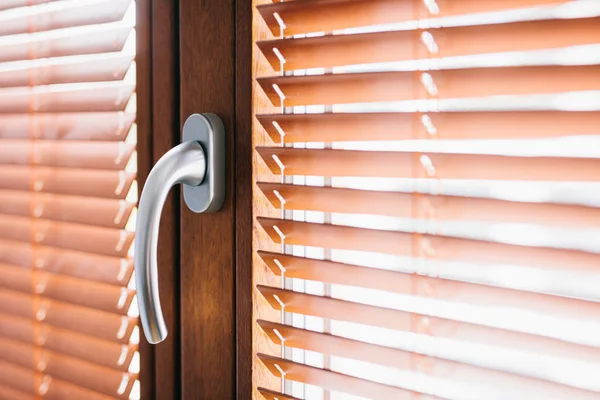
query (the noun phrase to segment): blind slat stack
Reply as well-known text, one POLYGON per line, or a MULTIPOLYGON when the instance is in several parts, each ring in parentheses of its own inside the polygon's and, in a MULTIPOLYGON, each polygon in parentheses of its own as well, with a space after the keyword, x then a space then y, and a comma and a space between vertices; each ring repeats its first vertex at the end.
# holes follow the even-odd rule
POLYGON ((130 196, 135 179, 135 3, 131 0, 8 0, 0 6, 0 399, 127 399, 137 397, 137 313, 134 287, 130 284, 133 272, 131 220, 134 216, 135 196, 130 196))
POLYGON ((292 0, 275 2, 255 1, 254 170, 254 317, 255 395, 270 399, 430 399, 600 399, 600 297, 596 288, 600 280, 600 62, 600 0, 532 0, 486 1, 456 0, 292 0))

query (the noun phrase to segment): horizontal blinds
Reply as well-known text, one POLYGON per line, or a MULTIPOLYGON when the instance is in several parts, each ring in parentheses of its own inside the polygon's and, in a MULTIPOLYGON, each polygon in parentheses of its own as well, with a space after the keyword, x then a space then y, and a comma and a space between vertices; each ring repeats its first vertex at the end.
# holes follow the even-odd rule
MULTIPOLYGON (((33 345, 25 344, 19 341, 15 341, 6 339, 0 339, 0 349, 2 350, 3 358, 13 363, 33 369, 37 368, 40 363, 44 366, 44 370, 56 377, 70 380, 75 383, 83 387, 89 387, 96 391, 110 395, 118 392, 122 381, 128 377, 120 372, 115 371, 84 362, 74 358, 55 353, 46 349, 39 351, 33 345), (98 374, 102 376, 101 380, 97 379, 98 374), (34 355, 35 350, 40 352, 34 355), (32 363, 37 360, 37 365, 32 363)), ((129 380, 128 384, 132 385, 134 380, 129 380)))
POLYGON ((259 78, 258 82, 275 106, 280 103, 279 90, 285 94, 285 104, 291 106, 352 103, 386 101, 426 100, 435 97, 441 100, 446 99, 510 95, 534 95, 561 92, 592 90, 600 90, 600 66, 522 66, 501 68, 476 68, 423 72, 372 72, 325 75, 293 76, 259 78), (565 74, 570 74, 569 78, 565 79, 565 74))
POLYGON ((481 2, 475 2, 468 0, 443 1, 412 1, 400 2, 393 0, 348 0, 344 1, 334 0, 296 0, 285 4, 281 2, 259 5, 257 9, 274 35, 279 35, 281 26, 275 13, 285 26, 284 31, 285 35, 303 34, 313 32, 328 32, 340 29, 388 24, 415 20, 422 18, 457 16, 480 13, 532 7, 542 5, 564 3, 568 0, 512 0, 506 1, 496 0, 481 2), (319 12, 314 13, 318 6, 319 12))
POLYGON ((74 331, 92 336, 125 344, 130 341, 132 332, 137 322, 135 318, 130 317, 54 300, 47 298, 41 298, 32 293, 27 293, 1 288, 0 293, 0 299, 11 303, 0 305, 0 313, 32 318, 62 329, 74 331))
MULTIPOLYGON (((410 399, 415 396, 412 392, 395 387, 363 380, 346 375, 340 374, 325 370, 286 360, 275 358, 265 355, 259 354, 258 357, 273 373, 278 374, 283 371, 288 378, 298 382, 309 382, 314 383, 331 390, 350 390, 352 394, 367 398, 380 399, 410 399)), ((424 399, 432 400, 436 397, 424 396, 424 399)))
POLYGON ((134 146, 119 142, 98 143, 94 142, 68 143, 56 143, 52 141, 37 141, 31 144, 18 140, 12 142, 7 140, 0 155, 0 160, 3 164, 26 165, 30 164, 63 167, 72 167, 106 169, 124 169, 134 150, 134 146))
MULTIPOLYGON (((401 330, 408 330, 413 325, 415 317, 425 318, 425 315, 416 315, 401 311, 375 307, 363 304, 324 297, 304 294, 286 290, 260 286, 259 291, 266 297, 271 297, 270 303, 275 309, 279 307, 278 299, 285 303, 289 311, 313 316, 370 325, 383 328, 401 330)), ((542 351, 546 354, 574 356, 583 360, 591 360, 597 356, 597 351, 581 345, 565 343, 551 338, 539 338, 528 334, 499 329, 493 329, 485 326, 432 317, 427 317, 427 325, 422 327, 422 333, 434 334, 441 338, 467 340, 475 340, 479 343, 498 346, 510 346, 515 349, 535 351, 542 351)))
POLYGON ((129 0, 86 0, 82 1, 70 0, 58 1, 54 0, 32 8, 21 7, 6 11, 2 16, 3 23, 0 32, 2 36, 27 33, 33 31, 38 32, 70 27, 80 27, 123 20, 130 4, 129 0))
POLYGON ((0 271, 3 277, 3 287, 19 290, 26 293, 34 293, 42 291, 46 297, 78 304, 98 309, 121 314, 126 314, 133 297, 134 292, 125 288, 120 288, 96 282, 90 283, 80 281, 82 280, 59 276, 49 273, 44 274, 40 273, 33 274, 29 271, 15 268, 9 265, 0 264, 0 271))
POLYGON ((29 88, 11 87, 0 89, 0 113, 23 113, 32 110, 38 112, 71 112, 110 111, 122 111, 126 106, 134 91, 134 85, 126 82, 103 82, 97 85, 89 84, 61 84, 29 88))
POLYGON ((428 114, 424 125, 422 116, 411 113, 363 113, 289 114, 259 115, 258 120, 273 141, 280 142, 283 132, 285 143, 317 142, 323 140, 327 142, 344 141, 357 141, 364 137, 364 130, 369 129, 369 139, 379 141, 405 139, 428 139, 431 135, 427 127, 435 127, 435 137, 441 139, 486 139, 548 138, 566 136, 581 136, 592 135, 596 126, 600 123, 600 115, 594 111, 567 112, 559 111, 540 111, 448 112, 441 111, 434 114, 428 114))
POLYGON ((596 377, 600 370, 600 300, 596 288, 599 281, 600 249, 597 241, 600 218, 599 178, 600 76, 600 1, 538 0, 485 1, 293 0, 282 2, 257 2, 255 24, 254 162, 254 314, 255 390, 265 399, 389 398, 500 399, 562 398, 597 399, 600 393, 596 377))
POLYGON ((0 5, 0 183, 0 398, 88 399, 139 398, 138 370, 139 364, 135 291, 132 285, 133 265, 130 249, 133 240, 132 223, 135 213, 135 36, 134 27, 135 3, 130 0, 9 0, 0 5))
POLYGON ((519 202, 497 199, 475 198, 463 196, 421 194, 417 196, 409 192, 377 192, 365 190, 325 187, 315 187, 261 182, 257 185, 269 200, 273 207, 279 207, 279 198, 275 193, 286 199, 286 209, 291 210, 303 210, 346 213, 383 215, 405 218, 417 217, 427 219, 430 215, 426 207, 435 208, 435 218, 442 221, 459 219, 476 221, 481 220, 504 222, 521 222, 559 225, 577 227, 592 227, 600 224, 600 212, 597 208, 578 205, 556 203, 552 204, 519 202))
POLYGON ((110 22, 110 23, 87 26, 83 29, 75 27, 39 32, 33 32, 26 35, 13 35, 0 37, 0 61, 5 62, 27 59, 28 54, 33 50, 38 57, 59 57, 88 54, 96 54, 102 52, 116 52, 123 48, 131 32, 131 25, 118 22, 110 22))
POLYGON ((25 242, 29 241, 54 247, 69 249, 93 253, 123 257, 127 255, 127 250, 133 240, 133 233, 122 230, 91 226, 87 227, 80 224, 57 223, 46 220, 33 220, 25 218, 4 216, 0 220, 1 238, 6 239, 25 242))
POLYGON ((17 191, 0 191, 0 209, 3 214, 11 214, 21 216, 29 216, 32 206, 34 210, 43 210, 46 219, 58 221, 84 223, 101 226, 124 228, 133 210, 134 206, 124 200, 95 198, 89 199, 83 199, 77 196, 67 196, 48 194, 33 194, 29 192, 17 191))
POLYGON ((120 369, 126 371, 137 349, 137 345, 133 344, 125 345, 97 338, 58 328, 45 324, 36 324, 25 318, 15 317, 8 314, 1 315, 4 322, 1 327, 3 336, 16 340, 25 339, 33 343, 36 338, 36 330, 42 331, 44 347, 52 351, 116 369, 120 369))
POLYGON ((3 138, 10 139, 22 139, 29 138, 31 126, 35 127, 34 135, 41 140, 85 140, 105 142, 113 141, 120 142, 124 141, 133 124, 135 117, 135 113, 129 112, 90 112, 88 113, 72 113, 32 114, 3 114, 3 124, 0 130, 3 138))
POLYGON ((328 176, 373 177, 407 178, 412 177, 450 179, 475 179, 484 180, 493 179, 516 180, 585 180, 596 181, 600 176, 600 160, 592 158, 534 157, 518 157, 488 154, 459 154, 441 153, 433 154, 419 154, 404 152, 336 150, 328 149, 319 150, 286 148, 257 148, 257 152, 261 155, 272 171, 276 173, 280 170, 279 163, 284 163, 286 173, 297 175, 316 175, 320 172, 328 176))
MULTIPOLYGON (((410 353, 364 342, 356 341, 325 334, 264 321, 260 321, 259 324, 274 343, 281 343, 279 337, 273 333, 276 329, 282 337, 286 337, 286 344, 291 347, 357 359, 400 369, 410 369, 417 356, 410 353)), ((457 363, 449 361, 421 356, 422 362, 432 363, 437 376, 454 379, 486 381, 493 385, 500 380, 517 393, 531 391, 534 387, 536 392, 545 394, 549 397, 558 395, 565 396, 570 396, 582 395, 576 391, 526 377, 518 376, 457 363)), ((378 390, 365 397, 384 398, 383 394, 378 390)))
POLYGON ((282 233, 289 244, 307 246, 327 245, 331 248, 372 252, 405 256, 411 255, 415 246, 435 249, 435 259, 440 260, 475 261, 485 263, 510 263, 564 271, 568 264, 568 270, 593 271, 598 261, 598 254, 574 249, 526 246, 449 236, 415 233, 408 231, 400 231, 360 228, 338 225, 320 224, 272 219, 259 219, 260 223, 272 240, 279 241, 282 233))
POLYGON ((275 253, 260 253, 261 257, 274 272, 279 272, 275 261, 284 262, 291 267, 285 269, 289 277, 313 280, 320 280, 326 282, 360 287, 364 287, 401 293, 410 293, 414 284, 435 291, 437 298, 443 299, 477 303, 497 307, 531 308, 558 317, 571 315, 586 319, 593 318, 598 312, 600 305, 570 298, 560 298, 554 299, 545 294, 516 291, 512 289, 493 287, 485 287, 476 284, 445 279, 424 277, 420 279, 416 279, 409 274, 397 273, 391 271, 381 270, 370 271, 367 267, 359 267, 341 263, 288 256, 281 257, 275 253))
POLYGON ((42 62, 31 65, 19 67, 14 67, 8 70, 0 72, 0 84, 4 87, 17 87, 29 84, 32 85, 45 85, 61 83, 108 81, 115 79, 122 79, 127 71, 133 59, 133 55, 122 55, 118 54, 115 56, 110 56, 98 57, 94 55, 90 56, 79 56, 72 58, 64 58, 58 62, 42 62))
POLYGON ((32 186, 32 191, 38 193, 49 193, 119 199, 125 199, 135 178, 135 173, 124 171, 82 169, 70 168, 59 168, 41 167, 31 168, 27 166, 0 165, 0 184, 2 189, 28 191, 32 186), (90 186, 89 182, 94 182, 94 186, 90 186))
MULTIPOLYGON (((259 47, 273 68, 277 71, 280 61, 274 49, 285 55, 285 66, 289 69, 300 69, 326 67, 335 67, 343 65, 405 61, 428 58, 430 54, 427 48, 422 45, 423 32, 411 30, 360 34, 336 35, 302 38, 291 41, 284 39, 257 42, 259 47)), ((491 25, 441 28, 432 28, 427 31, 438 42, 437 57, 453 57, 511 51, 539 50, 578 45, 593 44, 600 41, 599 18, 581 18, 583 19, 530 21, 491 25), (552 35, 557 30, 565 30, 565 35, 552 35), (529 35, 534 31, 536 35, 529 35)))
POLYGON ((5 0, 1 6, 0 5, 0 10, 6 10, 8 9, 22 7, 30 5, 47 3, 54 0, 5 0))
MULTIPOLYGON (((83 398, 93 400, 106 400, 111 399, 111 397, 92 391, 83 388, 55 378, 50 378, 49 375, 42 376, 29 369, 12 364, 0 361, 0 367, 4 372, 0 379, 1 384, 10 385, 9 392, 12 395, 18 395, 19 400, 29 398, 29 393, 34 392, 41 387, 44 394, 44 398, 54 399, 75 398, 83 398)), ((39 396, 31 397, 32 398, 39 398, 39 396)))
POLYGON ((48 246, 38 245, 34 247, 28 242, 19 242, 8 240, 0 240, 0 262, 28 269, 41 269, 50 272, 82 279, 103 282, 119 286, 127 285, 133 273, 133 261, 129 258, 120 258, 64 249, 48 246))
POLYGON ((274 391, 263 388, 259 388, 258 390, 259 392, 265 399, 270 400, 282 399, 287 400, 298 400, 298 398, 288 395, 283 394, 279 392, 274 391))

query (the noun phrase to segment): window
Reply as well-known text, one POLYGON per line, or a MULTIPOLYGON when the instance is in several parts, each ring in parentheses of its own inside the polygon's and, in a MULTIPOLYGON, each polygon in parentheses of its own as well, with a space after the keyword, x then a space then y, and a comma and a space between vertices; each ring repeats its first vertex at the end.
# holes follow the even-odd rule
POLYGON ((135 54, 135 2, 128 0, 7 0, 0 3, 0 398, 19 399, 33 398, 76 399, 139 398, 137 338, 137 304, 132 283, 133 265, 130 252, 133 235, 136 197, 135 54))
POLYGON ((293 0, 281 2, 257 1, 254 19, 254 147, 255 282, 254 386, 266 399, 407 399, 412 398, 485 399, 532 398, 594 399, 599 397, 600 351, 599 258, 600 183, 600 1, 518 0, 503 1, 293 0))

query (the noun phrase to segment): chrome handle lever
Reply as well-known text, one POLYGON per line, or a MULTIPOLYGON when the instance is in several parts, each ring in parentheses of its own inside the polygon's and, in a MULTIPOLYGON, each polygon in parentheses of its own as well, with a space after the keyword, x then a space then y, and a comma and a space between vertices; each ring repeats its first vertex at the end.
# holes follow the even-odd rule
POLYGON ((148 342, 155 344, 164 340, 168 334, 160 303, 158 284, 157 252, 160 218, 165 201, 169 191, 175 184, 184 184, 184 199, 189 208, 196 213, 217 211, 223 203, 225 190, 224 157, 224 128, 219 118, 213 114, 194 114, 188 118, 183 129, 183 142, 166 153, 156 164, 148 176, 139 202, 134 250, 134 264, 135 268, 137 296, 142 326, 148 342))
POLYGON ((137 295, 141 320, 146 337, 150 343, 159 343, 167 337, 167 331, 160 303, 158 284, 157 251, 160 219, 165 200, 172 186, 181 183, 193 186, 197 186, 203 181, 206 170, 206 160, 204 151, 199 143, 195 141, 189 141, 181 144, 172 149, 161 158, 150 172, 143 190, 139 204, 136 229, 134 255, 137 295))

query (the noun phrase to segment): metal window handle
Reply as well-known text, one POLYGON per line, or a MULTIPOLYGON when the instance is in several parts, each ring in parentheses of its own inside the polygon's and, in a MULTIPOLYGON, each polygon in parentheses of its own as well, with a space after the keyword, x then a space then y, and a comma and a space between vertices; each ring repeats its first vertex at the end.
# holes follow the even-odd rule
POLYGON ((148 342, 155 344, 164 340, 168 334, 160 303, 158 283, 157 248, 161 213, 169 191, 175 184, 183 184, 184 200, 188 207, 196 213, 217 211, 223 203, 225 191, 224 150, 224 129, 221 120, 214 114, 194 114, 187 119, 184 125, 181 143, 166 153, 155 165, 148 176, 139 201, 134 250, 134 261, 138 304, 143 329, 148 342))

